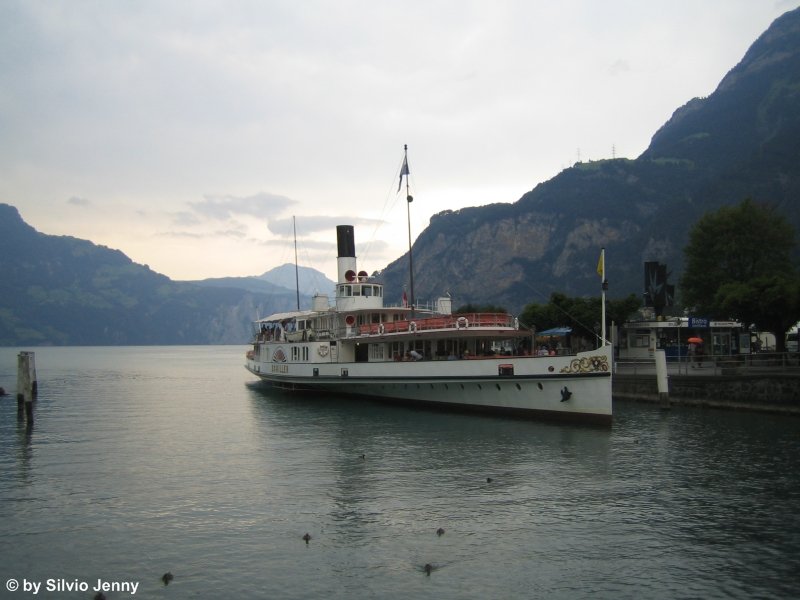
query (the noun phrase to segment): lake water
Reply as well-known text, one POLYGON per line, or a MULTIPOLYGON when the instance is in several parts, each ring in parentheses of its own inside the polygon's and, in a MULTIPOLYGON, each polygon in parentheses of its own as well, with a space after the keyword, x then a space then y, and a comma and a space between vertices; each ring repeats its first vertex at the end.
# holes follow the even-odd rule
MULTIPOLYGON (((243 367, 245 347, 35 348, 39 389, 32 431, 16 418, 16 349, 0 347, 0 385, 13 394, 0 400, 0 598, 33 597, 32 585, 40 583, 38 598, 92 598, 98 579, 109 583, 136 582, 136 597, 151 598, 738 598, 795 598, 800 596, 800 418, 696 409, 659 410, 655 405, 617 403, 611 428, 595 428, 430 411, 326 397, 291 397, 259 388, 243 367), (159 578, 169 570, 175 576, 166 588, 159 578), (87 591, 69 592, 67 584, 89 586, 87 591)), ((107 598, 131 597, 130 591, 109 591, 107 598)))

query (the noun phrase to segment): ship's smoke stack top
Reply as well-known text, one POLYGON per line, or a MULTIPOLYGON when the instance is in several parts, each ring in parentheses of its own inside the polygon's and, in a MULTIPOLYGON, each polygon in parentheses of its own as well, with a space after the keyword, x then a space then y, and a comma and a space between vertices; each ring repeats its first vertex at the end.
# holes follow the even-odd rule
POLYGON ((354 227, 350 225, 338 225, 336 228, 337 230, 338 258, 350 257, 355 258, 354 227))
POLYGON ((337 242, 338 252, 337 256, 338 270, 338 282, 341 283, 352 281, 356 271, 356 263, 354 233, 354 227, 351 225, 337 225, 337 242))

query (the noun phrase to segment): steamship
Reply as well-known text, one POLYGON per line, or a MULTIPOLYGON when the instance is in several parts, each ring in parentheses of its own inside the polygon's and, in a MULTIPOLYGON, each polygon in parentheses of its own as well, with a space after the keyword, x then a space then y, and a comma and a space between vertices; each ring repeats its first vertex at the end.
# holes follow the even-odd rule
POLYGON ((322 392, 332 399, 341 394, 406 403, 524 415, 541 418, 610 423, 612 418, 612 347, 604 342, 598 349, 574 354, 567 350, 541 357, 536 351, 532 332, 521 326, 517 318, 503 313, 453 313, 450 297, 441 297, 429 305, 416 305, 414 299, 391 306, 384 303, 384 286, 357 268, 353 226, 341 225, 337 226, 338 274, 333 301, 321 293, 313 297, 311 309, 280 313, 256 320, 254 340, 246 355, 246 368, 257 377, 282 390, 302 392, 322 392))

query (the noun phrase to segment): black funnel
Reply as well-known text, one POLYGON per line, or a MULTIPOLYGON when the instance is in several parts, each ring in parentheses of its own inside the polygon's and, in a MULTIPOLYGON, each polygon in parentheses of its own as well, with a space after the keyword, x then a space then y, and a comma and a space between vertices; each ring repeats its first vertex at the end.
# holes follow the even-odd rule
POLYGON ((338 257, 355 257, 354 228, 352 225, 339 225, 336 227, 337 231, 337 235, 338 257))

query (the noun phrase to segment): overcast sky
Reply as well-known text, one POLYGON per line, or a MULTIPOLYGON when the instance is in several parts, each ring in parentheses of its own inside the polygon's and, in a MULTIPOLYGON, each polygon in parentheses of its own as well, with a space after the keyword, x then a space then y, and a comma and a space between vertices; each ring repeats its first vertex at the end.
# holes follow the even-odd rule
POLYGON ((511 202, 577 161, 639 156, 671 113, 693 97, 707 96, 776 17, 798 6, 798 0, 504 0, 170 1, 0 0, 0 201, 17 207, 25 221, 43 233, 75 236, 114 248, 174 279, 256 275, 294 259, 291 218, 295 215, 300 265, 316 267, 335 279, 335 224, 355 224, 360 270, 379 270, 408 250, 405 193, 396 194, 404 144, 409 146, 413 238, 420 234, 434 213, 496 202, 511 202))

